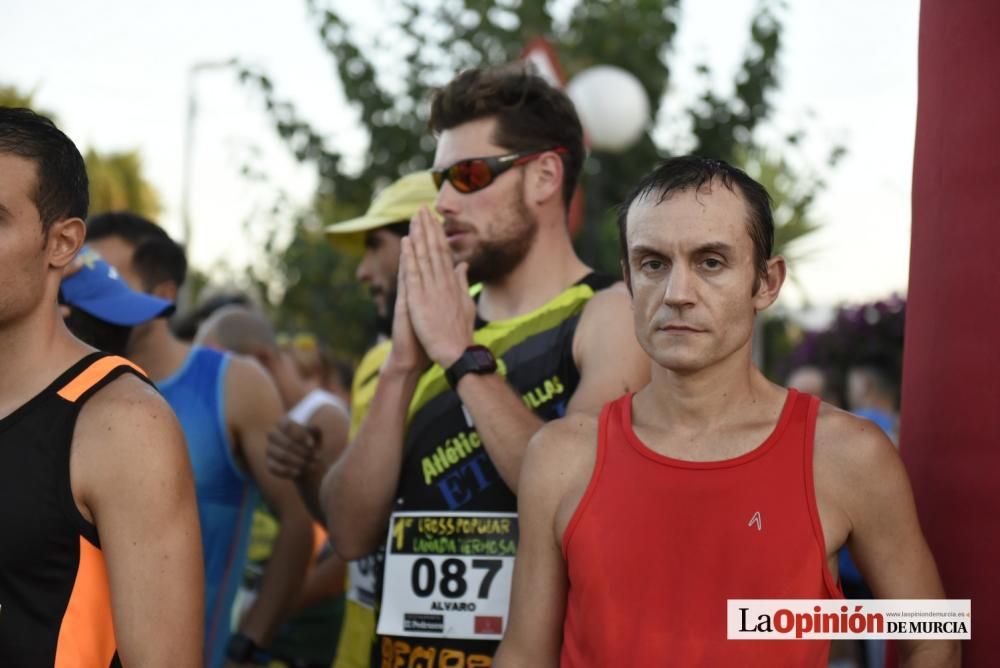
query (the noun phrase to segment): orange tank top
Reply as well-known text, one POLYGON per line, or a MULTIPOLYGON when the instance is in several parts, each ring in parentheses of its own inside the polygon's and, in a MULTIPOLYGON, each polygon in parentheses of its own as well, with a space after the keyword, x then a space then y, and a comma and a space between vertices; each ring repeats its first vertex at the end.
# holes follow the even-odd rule
POLYGON ((593 666, 826 666, 829 640, 726 640, 727 599, 843 598, 828 569, 813 485, 813 443, 819 400, 790 389, 772 434, 756 449, 734 459, 708 462, 683 461, 660 455, 642 443, 632 428, 631 394, 606 405, 600 417, 597 458, 591 481, 564 534, 562 546, 567 565, 569 586, 561 660, 562 668, 593 666))

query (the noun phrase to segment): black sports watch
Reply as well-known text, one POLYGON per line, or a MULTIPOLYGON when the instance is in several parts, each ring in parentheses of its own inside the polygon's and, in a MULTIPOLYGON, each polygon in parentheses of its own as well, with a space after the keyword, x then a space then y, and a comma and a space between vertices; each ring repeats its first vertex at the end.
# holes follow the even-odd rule
POLYGON ((491 351, 483 345, 474 345, 467 348, 458 360, 449 367, 445 372, 446 379, 452 388, 456 388, 459 381, 465 374, 472 373, 481 375, 493 373, 497 370, 497 362, 491 351))
POLYGON ((259 648, 253 639, 242 633, 237 632, 232 635, 229 640, 226 647, 225 654, 228 659, 237 663, 247 663, 253 660, 256 653, 259 648))

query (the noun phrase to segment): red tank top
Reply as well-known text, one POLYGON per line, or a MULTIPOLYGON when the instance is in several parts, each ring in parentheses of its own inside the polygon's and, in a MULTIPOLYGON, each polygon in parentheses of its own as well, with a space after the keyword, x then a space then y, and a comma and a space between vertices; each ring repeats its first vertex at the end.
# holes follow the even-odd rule
POLYGON ((813 491, 812 454, 818 400, 790 389, 776 427, 762 445, 735 459, 707 462, 682 461, 658 454, 640 442, 632 427, 631 394, 606 405, 600 417, 597 457, 591 481, 564 534, 562 547, 568 570, 569 587, 561 661, 562 667, 675 666, 827 666, 829 640, 726 640, 727 599, 843 598, 827 567, 824 542, 813 491))

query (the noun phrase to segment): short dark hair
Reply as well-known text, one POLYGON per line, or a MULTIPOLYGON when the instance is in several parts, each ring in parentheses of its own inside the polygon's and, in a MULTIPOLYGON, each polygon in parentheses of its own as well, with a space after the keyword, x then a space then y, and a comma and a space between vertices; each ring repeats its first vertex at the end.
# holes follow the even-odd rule
POLYGON ((407 236, 409 234, 410 224, 410 220, 403 220, 376 227, 366 231, 363 239, 365 248, 374 248, 378 245, 374 234, 384 231, 400 238, 407 236))
POLYGON ((69 218, 86 219, 89 205, 89 184, 84 160, 74 143, 47 118, 25 108, 0 107, 0 153, 11 154, 34 162, 36 166, 36 186, 32 198, 41 220, 43 234, 58 220, 69 218))
POLYGON ((170 239, 165 230, 154 222, 140 215, 126 211, 112 211, 94 215, 87 222, 87 240, 92 241, 115 236, 122 238, 133 246, 137 246, 148 238, 170 239))
POLYGON ((375 229, 383 229, 399 237, 404 237, 409 234, 410 224, 410 220, 402 220, 397 222, 387 224, 375 229))
POLYGON ((630 286, 630 270, 628 261, 627 228, 627 215, 631 205, 637 200, 654 194, 660 203, 676 192, 709 188, 716 181, 735 194, 742 196, 747 210, 747 229, 754 247, 754 264, 758 279, 754 286, 755 293, 760 279, 767 275, 767 261, 773 255, 774 235, 774 223, 771 208, 771 197, 765 188, 742 170, 723 161, 695 156, 682 156, 667 159, 640 181, 617 210, 621 256, 626 281, 630 286))
POLYGON ((178 244, 168 237, 161 238, 151 237, 139 243, 136 247, 133 255, 132 264, 133 268, 141 278, 144 290, 151 291, 157 286, 165 282, 173 282, 178 288, 183 285, 186 277, 187 263, 183 248, 178 244))
POLYGON ((465 70, 448 84, 434 93, 429 124, 432 131, 438 133, 481 118, 496 117, 497 124, 493 141, 500 146, 516 151, 562 147, 568 150, 561 157, 564 165, 563 188, 564 205, 568 208, 575 190, 584 159, 583 130, 574 106, 566 95, 523 66, 508 66, 499 68, 465 70))
POLYGON ((115 211, 96 215, 87 221, 87 240, 92 241, 112 237, 119 237, 134 246, 132 266, 143 282, 143 290, 151 290, 163 282, 172 281, 179 287, 184 283, 186 277, 187 263, 183 248, 173 241, 164 229, 152 221, 140 215, 125 211, 115 211))

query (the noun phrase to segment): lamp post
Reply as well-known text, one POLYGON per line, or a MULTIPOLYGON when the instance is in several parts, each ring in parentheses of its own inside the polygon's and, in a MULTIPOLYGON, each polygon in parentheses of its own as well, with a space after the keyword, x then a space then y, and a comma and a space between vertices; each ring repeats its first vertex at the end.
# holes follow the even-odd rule
MULTIPOLYGON (((184 132, 182 168, 181 212, 182 234, 181 245, 189 259, 190 253, 193 227, 190 210, 190 200, 192 176, 194 133, 194 127, 197 114, 196 89, 196 76, 205 71, 223 69, 234 66, 238 61, 234 58, 222 61, 210 61, 195 63, 189 68, 187 81, 188 101, 184 132)), ((193 306, 192 281, 188 280, 182 285, 178 296, 177 313, 182 313, 188 306, 193 306)))
POLYGON ((206 71, 224 69, 234 66, 237 62, 235 58, 222 61, 210 61, 195 63, 188 69, 188 101, 183 144, 181 205, 182 237, 181 243, 186 252, 190 250, 193 226, 190 211, 190 202, 193 156, 194 129, 197 113, 196 90, 196 79, 198 74, 206 71))

